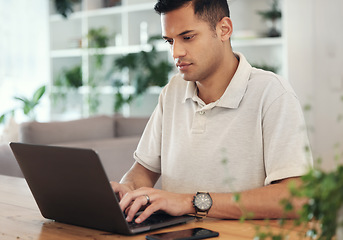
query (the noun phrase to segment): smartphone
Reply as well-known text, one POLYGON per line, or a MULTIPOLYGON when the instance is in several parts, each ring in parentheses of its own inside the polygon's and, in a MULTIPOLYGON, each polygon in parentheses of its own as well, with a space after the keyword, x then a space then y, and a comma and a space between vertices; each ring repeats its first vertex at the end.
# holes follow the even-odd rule
POLYGON ((202 239, 214 237, 218 237, 219 233, 208 229, 202 228, 191 228, 193 229, 189 229, 176 231, 161 233, 149 235, 145 236, 147 240, 183 240, 202 239))

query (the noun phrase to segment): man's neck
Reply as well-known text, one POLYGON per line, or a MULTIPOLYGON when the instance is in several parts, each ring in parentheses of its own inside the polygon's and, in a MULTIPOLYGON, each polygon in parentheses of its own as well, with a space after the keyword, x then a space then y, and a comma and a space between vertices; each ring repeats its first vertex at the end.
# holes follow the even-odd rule
POLYGON ((224 61, 224 63, 220 69, 210 79, 206 79, 202 81, 197 81, 196 83, 198 90, 198 94, 199 98, 203 100, 205 104, 210 104, 208 103, 214 102, 221 98, 225 91, 229 85, 238 67, 239 61, 233 53, 229 55, 228 61, 224 61))

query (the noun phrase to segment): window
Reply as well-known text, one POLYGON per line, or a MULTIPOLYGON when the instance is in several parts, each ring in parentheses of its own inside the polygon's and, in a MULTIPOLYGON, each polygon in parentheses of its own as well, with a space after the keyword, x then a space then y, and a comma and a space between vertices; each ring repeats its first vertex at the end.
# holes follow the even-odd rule
MULTIPOLYGON (((49 1, 43 0, 18 0, 12 1, 4 0, 0 0, 0 97, 1 101, 0 108, 0 115, 5 112, 15 107, 17 103, 13 98, 15 96, 32 96, 33 92, 40 86, 48 83, 49 79, 49 55, 48 15, 48 9, 49 1)), ((18 113, 15 120, 20 121, 27 120, 18 113)), ((48 108, 41 114, 42 119, 48 117, 48 108)))

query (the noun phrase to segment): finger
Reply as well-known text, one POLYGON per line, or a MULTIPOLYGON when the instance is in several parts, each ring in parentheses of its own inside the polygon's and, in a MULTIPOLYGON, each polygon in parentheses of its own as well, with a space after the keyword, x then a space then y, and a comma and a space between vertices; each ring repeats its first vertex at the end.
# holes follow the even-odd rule
POLYGON ((120 199, 124 196, 127 191, 126 192, 122 185, 116 182, 112 181, 110 183, 112 188, 114 192, 118 194, 120 199))
POLYGON ((132 192, 129 192, 125 194, 121 199, 119 203, 120 207, 121 207, 122 211, 125 211, 127 207, 128 208, 132 203, 133 200, 134 202, 134 197, 132 192))
POLYGON ((119 183, 112 181, 110 181, 110 184, 112 188, 115 192, 118 192, 120 187, 119 185, 121 185, 119 183))
POLYGON ((135 222, 138 223, 142 223, 144 221, 150 216, 154 213, 159 210, 159 208, 157 204, 151 204, 153 205, 149 205, 136 219, 135 222))
MULTIPOLYGON (((123 212, 131 203, 133 201, 137 198, 143 196, 141 195, 149 194, 145 188, 142 188, 140 189, 128 192, 122 197, 120 203, 120 207, 122 208, 123 212)), ((146 204, 147 199, 148 198, 144 197, 146 204)), ((144 203, 143 205, 145 205, 144 203)))
POLYGON ((128 206, 125 210, 125 215, 127 216, 130 210, 131 206, 132 205, 128 206))
POLYGON ((126 193, 120 192, 119 193, 120 200, 124 197, 126 193))
POLYGON ((144 195, 136 198, 130 207, 129 211, 128 212, 126 220, 129 222, 131 222, 136 214, 141 208, 141 207, 146 205, 147 204, 147 200, 145 196, 144 195))

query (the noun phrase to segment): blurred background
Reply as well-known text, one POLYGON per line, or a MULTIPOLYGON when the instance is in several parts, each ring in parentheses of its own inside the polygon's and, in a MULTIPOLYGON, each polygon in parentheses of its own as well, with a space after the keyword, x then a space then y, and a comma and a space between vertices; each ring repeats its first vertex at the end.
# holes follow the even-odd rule
MULTIPOLYGON (((158 96, 162 88, 176 71, 173 65, 168 46, 161 40, 160 17, 152 10, 156 1, 145 0, 0 0, 0 135, 8 129, 11 125, 33 120, 45 122, 69 120, 98 115, 150 116, 157 103, 158 96)), ((342 160, 343 152, 343 37, 342 24, 343 0, 228 0, 234 27, 232 42, 234 51, 242 52, 253 66, 276 72, 290 81, 296 92, 303 107, 315 159, 323 158, 323 168, 330 169, 342 160)))

